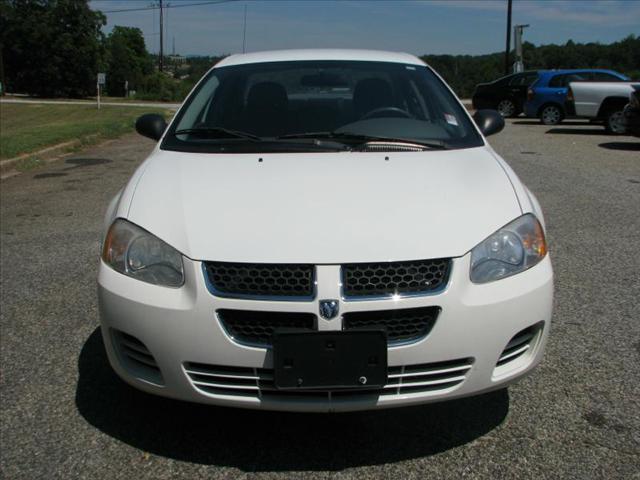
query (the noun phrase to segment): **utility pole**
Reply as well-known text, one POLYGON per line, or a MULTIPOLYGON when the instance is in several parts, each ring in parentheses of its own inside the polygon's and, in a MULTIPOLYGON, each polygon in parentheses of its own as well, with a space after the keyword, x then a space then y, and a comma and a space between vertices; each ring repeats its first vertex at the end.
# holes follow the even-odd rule
POLYGON ((505 63, 504 76, 508 75, 510 72, 510 59, 509 59, 511 39, 510 37, 511 33, 512 13, 512 0, 508 0, 507 24, 506 33, 506 40, 505 59, 505 63))
POLYGON ((245 2, 244 9, 244 13, 243 32, 243 53, 247 52, 246 51, 246 32, 247 12, 247 6, 245 2))
POLYGON ((163 70, 163 14, 163 0, 159 0, 159 8, 160 34, 160 38, 159 61, 159 71, 162 72, 163 70))

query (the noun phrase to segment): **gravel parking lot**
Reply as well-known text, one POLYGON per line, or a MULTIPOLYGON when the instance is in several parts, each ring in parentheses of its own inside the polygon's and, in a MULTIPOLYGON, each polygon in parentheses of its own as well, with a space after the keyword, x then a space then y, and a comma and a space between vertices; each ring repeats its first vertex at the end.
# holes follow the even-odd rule
POLYGON ((9 179, 1 184, 1 412, 0 475, 4 478, 175 478, 235 478, 254 475, 266 478, 462 478, 640 478, 640 173, 640 139, 606 136, 602 127, 573 121, 551 128, 526 119, 510 120, 505 130, 489 140, 537 195, 546 213, 550 246, 556 274, 556 313, 545 360, 535 373, 509 389, 453 402, 387 411, 313 415, 244 411, 181 403, 138 393, 118 380, 108 366, 98 328, 95 281, 103 214, 108 202, 152 147, 152 142, 132 134, 33 172, 9 179))

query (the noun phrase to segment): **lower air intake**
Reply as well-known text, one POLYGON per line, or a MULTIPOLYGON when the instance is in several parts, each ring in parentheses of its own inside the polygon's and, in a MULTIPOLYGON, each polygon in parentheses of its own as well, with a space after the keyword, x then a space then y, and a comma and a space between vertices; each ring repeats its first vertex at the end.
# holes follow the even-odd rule
POLYGON ((129 334, 115 330, 113 337, 117 346, 123 366, 131 373, 138 378, 160 385, 164 384, 163 377, 154 357, 144 343, 135 337, 129 334))
POLYGON ((509 342, 501 354, 497 362, 497 366, 502 366, 508 363, 515 361, 528 352, 534 344, 538 334, 541 329, 541 324, 536 324, 517 333, 509 342))

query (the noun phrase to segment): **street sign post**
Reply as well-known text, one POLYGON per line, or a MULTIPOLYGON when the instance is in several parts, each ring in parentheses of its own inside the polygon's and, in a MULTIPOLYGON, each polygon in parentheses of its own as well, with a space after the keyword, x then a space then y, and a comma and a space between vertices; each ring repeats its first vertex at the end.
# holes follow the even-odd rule
POLYGON ((105 85, 106 81, 106 74, 104 73, 98 73, 97 76, 97 108, 100 109, 100 90, 102 85, 105 85))

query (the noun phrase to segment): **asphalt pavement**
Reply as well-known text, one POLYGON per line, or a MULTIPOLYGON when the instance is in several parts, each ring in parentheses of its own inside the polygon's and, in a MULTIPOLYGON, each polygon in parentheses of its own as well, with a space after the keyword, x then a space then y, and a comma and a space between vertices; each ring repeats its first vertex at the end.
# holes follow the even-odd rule
POLYGON ((550 128, 525 119, 511 120, 504 131, 489 140, 537 195, 546 214, 550 248, 556 274, 555 318, 544 362, 533 374, 507 389, 462 400, 410 408, 343 414, 293 414, 227 409, 178 402, 142 394, 123 384, 109 369, 99 333, 95 282, 103 216, 107 203, 154 145, 134 133, 0 183, 1 246, 0 375, 0 477, 10 479, 59 478, 244 478, 399 478, 403 480, 433 478, 567 478, 640 479, 640 139, 604 135, 602 127, 574 121, 550 128))

